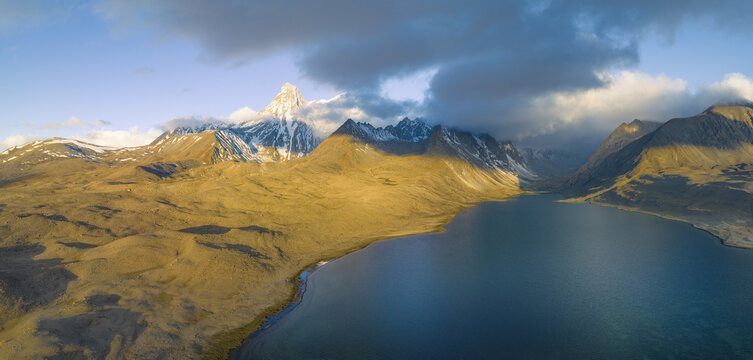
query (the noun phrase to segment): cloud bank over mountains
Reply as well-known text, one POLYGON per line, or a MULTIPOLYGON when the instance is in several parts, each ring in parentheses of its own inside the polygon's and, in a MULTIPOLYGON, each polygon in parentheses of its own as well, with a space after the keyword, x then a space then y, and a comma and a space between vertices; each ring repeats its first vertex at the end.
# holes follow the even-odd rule
MULTIPOLYGON (((689 89, 682 80, 622 71, 640 62, 638 44, 647 33, 661 33, 670 41, 677 27, 684 22, 694 21, 734 31, 751 31, 753 25, 735 15, 753 10, 753 3, 746 1, 715 3, 704 1, 477 1, 412 1, 388 0, 375 2, 329 1, 316 4, 302 0, 241 2, 163 1, 156 5, 147 1, 109 0, 98 5, 98 12, 121 28, 146 25, 164 36, 188 40, 202 47, 206 58, 219 63, 251 61, 278 51, 296 50, 301 70, 309 77, 353 94, 347 101, 379 98, 359 107, 375 118, 419 107, 425 117, 436 122, 490 132, 498 136, 517 138, 556 132, 594 123, 600 131, 622 121, 645 115, 652 118, 686 115, 698 109, 698 101, 719 101, 726 97, 750 96, 745 91, 751 80, 741 75, 734 75, 702 89, 689 89), (398 103, 381 97, 377 89, 387 81, 428 70, 435 69, 423 104, 398 103), (601 109, 596 101, 611 99, 615 108, 601 109), (614 99, 623 95, 637 95, 638 99, 614 99), (597 119, 597 110, 605 115, 602 120, 597 119), (658 106, 653 111, 643 106, 658 106)), ((327 116, 345 115, 337 111, 329 111, 327 116)))
MULTIPOLYGON (((594 145, 621 123, 636 119, 663 121, 674 117, 687 116, 697 113, 714 103, 738 100, 753 100, 753 80, 740 73, 729 73, 720 81, 693 90, 683 79, 674 79, 663 75, 653 76, 638 72, 623 71, 615 73, 604 72, 598 75, 604 86, 579 90, 554 92, 531 98, 524 102, 502 110, 494 116, 472 118, 472 110, 456 119, 446 120, 444 124, 480 132, 489 132, 499 138, 512 140, 528 146, 572 148, 576 144, 594 145)), ((427 105, 411 100, 398 101, 381 97, 342 93, 330 99, 311 101, 294 114, 296 118, 304 120, 311 126, 317 137, 324 138, 339 127, 346 118, 380 127, 395 123, 404 116, 417 117, 428 111, 427 105)), ((137 146, 149 143, 161 133, 181 126, 195 127, 208 122, 225 122, 234 123, 263 121, 265 116, 248 107, 242 107, 226 116, 212 117, 180 116, 168 120, 156 127, 142 132, 136 126, 123 130, 111 130, 109 122, 102 120, 88 122, 72 117, 60 123, 46 123, 41 127, 45 130, 68 130, 77 131, 68 137, 95 144, 114 146, 137 146), (89 128, 84 134, 79 131, 89 128)), ((0 142, 0 147, 7 148, 42 138, 38 135, 13 135, 0 142)), ((438 123, 435 118, 427 118, 428 123, 438 123)))
MULTIPOLYGON (((351 119, 361 122, 368 122, 377 127, 392 124, 398 121, 400 116, 405 116, 405 110, 410 104, 415 106, 415 102, 408 100, 403 101, 387 100, 380 98, 362 98, 349 93, 341 93, 329 99, 317 100, 307 102, 298 110, 292 113, 293 118, 305 122, 312 127, 315 136, 319 138, 325 138, 341 126, 346 119, 351 119), (389 104, 398 104, 393 106, 389 104)), ((248 107, 242 107, 226 117, 203 117, 187 116, 177 117, 164 122, 161 126, 162 130, 168 131, 180 127, 197 127, 206 123, 254 123, 266 120, 273 119, 272 115, 262 114, 248 107)))
POLYGON ((533 98, 508 112, 509 120, 500 122, 493 122, 489 124, 479 123, 479 128, 489 127, 498 129, 501 133, 518 134, 517 140, 523 140, 532 146, 553 146, 572 147, 579 143, 594 144, 600 141, 622 122, 629 122, 633 119, 664 121, 677 117, 691 116, 716 103, 742 100, 753 101, 753 80, 740 73, 727 74, 723 80, 694 89, 681 79, 674 79, 663 75, 653 76, 638 72, 623 71, 616 73, 600 73, 604 86, 574 91, 555 92, 533 98))

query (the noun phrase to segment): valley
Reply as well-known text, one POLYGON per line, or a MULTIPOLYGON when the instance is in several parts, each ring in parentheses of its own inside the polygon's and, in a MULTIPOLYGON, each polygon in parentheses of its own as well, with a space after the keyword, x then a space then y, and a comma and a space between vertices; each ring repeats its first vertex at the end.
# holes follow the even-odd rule
POLYGON ((753 66, 750 60, 753 2, 569 1, 252 1, 0 0, 0 360, 510 359, 753 359, 753 66))
POLYGON ((562 193, 566 201, 618 207, 688 222, 719 237, 727 245, 753 248, 753 144, 750 106, 716 106, 694 117, 661 123, 636 120, 617 128, 583 166, 571 174, 552 176, 574 166, 565 153, 528 150, 520 152, 509 142, 408 118, 384 128, 348 119, 328 137, 319 140, 310 124, 290 116, 306 102, 292 85, 286 84, 260 119, 242 123, 215 123, 171 129, 144 147, 111 148, 60 138, 32 142, 0 153, 0 257, 6 265, 0 269, 0 352, 14 358, 223 358, 260 325, 264 317, 282 308, 296 294, 299 271, 320 261, 339 257, 381 239, 438 232, 460 211, 483 201, 503 201, 535 190, 562 193))

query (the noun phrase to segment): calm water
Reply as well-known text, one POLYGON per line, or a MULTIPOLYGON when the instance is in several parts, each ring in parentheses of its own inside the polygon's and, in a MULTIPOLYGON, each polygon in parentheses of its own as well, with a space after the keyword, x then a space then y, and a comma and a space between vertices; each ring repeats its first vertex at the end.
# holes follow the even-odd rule
POLYGON ((753 358, 753 251, 724 247, 715 238, 688 225, 645 215, 581 204, 556 203, 556 196, 524 196, 505 203, 487 203, 459 214, 441 234, 424 235, 383 241, 324 265, 309 276, 307 290, 300 305, 268 329, 251 338, 237 358, 284 359, 413 359, 462 358, 468 359, 607 358, 753 358))

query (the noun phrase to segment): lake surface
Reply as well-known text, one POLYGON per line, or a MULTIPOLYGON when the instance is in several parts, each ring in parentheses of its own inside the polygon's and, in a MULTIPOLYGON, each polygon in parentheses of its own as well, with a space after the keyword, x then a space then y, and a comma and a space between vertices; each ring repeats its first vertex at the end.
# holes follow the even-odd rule
POLYGON ((439 234, 421 235, 377 242, 365 248, 324 265, 309 276, 307 288, 300 305, 268 329, 252 336, 234 357, 258 359, 484 359, 507 358, 527 359, 644 358, 753 358, 753 251, 725 247, 714 237, 687 224, 645 215, 583 204, 558 203, 555 195, 522 196, 509 202, 487 203, 462 212, 439 234))

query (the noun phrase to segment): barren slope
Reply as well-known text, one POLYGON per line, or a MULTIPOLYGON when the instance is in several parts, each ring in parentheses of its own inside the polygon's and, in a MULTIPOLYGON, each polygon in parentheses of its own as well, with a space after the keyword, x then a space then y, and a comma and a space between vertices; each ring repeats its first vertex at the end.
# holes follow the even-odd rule
POLYGON ((688 118, 672 119, 655 130, 633 140, 599 158, 595 157, 560 189, 565 195, 572 197, 572 201, 586 201, 596 204, 609 205, 651 213, 670 218, 686 221, 717 236, 727 245, 753 248, 753 127, 751 120, 753 109, 747 106, 715 106, 696 116, 688 118))
POLYGON ((506 172, 483 170, 461 160, 434 156, 389 156, 346 135, 328 137, 309 157, 282 163, 259 164, 229 161, 212 164, 210 152, 204 164, 198 163, 158 176, 139 167, 155 163, 175 163, 162 151, 131 161, 94 160, 82 158, 46 161, 23 171, 10 167, 0 167, 4 180, 0 185, 0 295, 0 353, 9 358, 60 356, 91 358, 159 358, 178 359, 221 356, 251 332, 263 313, 287 300, 295 286, 290 280, 307 265, 351 251, 379 239, 441 230, 441 225, 472 202, 504 199, 520 192, 516 176, 506 172))

